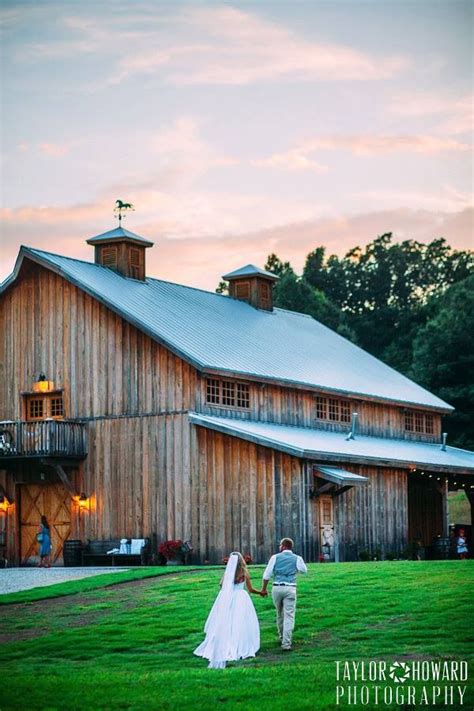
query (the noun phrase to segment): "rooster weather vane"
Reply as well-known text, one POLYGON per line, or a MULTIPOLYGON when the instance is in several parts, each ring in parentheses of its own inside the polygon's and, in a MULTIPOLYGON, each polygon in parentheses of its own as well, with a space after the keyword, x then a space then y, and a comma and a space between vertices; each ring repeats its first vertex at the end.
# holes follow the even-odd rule
POLYGON ((122 200, 116 200, 114 209, 114 213, 119 213, 115 215, 118 217, 119 222, 119 226, 121 226, 122 217, 126 217, 126 212, 130 210, 135 210, 134 205, 130 203, 123 202, 122 200))

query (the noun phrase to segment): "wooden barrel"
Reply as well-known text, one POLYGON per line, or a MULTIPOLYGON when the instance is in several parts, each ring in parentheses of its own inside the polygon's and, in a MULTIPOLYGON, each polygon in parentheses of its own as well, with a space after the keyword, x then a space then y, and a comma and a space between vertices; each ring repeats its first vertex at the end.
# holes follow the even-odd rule
POLYGON ((65 567, 74 567, 81 566, 82 562, 81 558, 82 544, 81 540, 68 539, 64 542, 63 551, 63 558, 65 567))
POLYGON ((446 537, 436 537, 433 541, 433 557, 436 559, 448 559, 450 554, 451 539, 446 537))

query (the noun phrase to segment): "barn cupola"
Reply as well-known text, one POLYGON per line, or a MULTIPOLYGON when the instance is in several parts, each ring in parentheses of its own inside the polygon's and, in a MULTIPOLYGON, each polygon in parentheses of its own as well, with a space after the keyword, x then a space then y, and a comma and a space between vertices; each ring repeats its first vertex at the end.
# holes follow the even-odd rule
POLYGON ((274 283, 279 279, 276 275, 259 268, 251 264, 249 264, 223 276, 222 278, 229 282, 229 295, 233 298, 245 301, 256 308, 271 311, 273 310, 273 289, 274 283))
POLYGON ((145 250, 154 244, 140 236, 125 229, 120 225, 119 227, 88 239, 87 243, 95 247, 95 263, 116 271, 126 277, 144 281, 146 277, 145 261, 145 250))

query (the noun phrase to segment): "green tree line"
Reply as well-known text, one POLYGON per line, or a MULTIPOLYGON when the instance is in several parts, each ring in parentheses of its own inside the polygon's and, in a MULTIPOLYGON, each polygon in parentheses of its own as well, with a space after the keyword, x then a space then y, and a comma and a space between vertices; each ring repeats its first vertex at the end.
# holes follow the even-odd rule
POLYGON ((309 314, 445 400, 455 408, 455 413, 447 418, 444 424, 449 435, 448 443, 474 450, 474 252, 467 250, 454 250, 441 238, 425 244, 412 240, 395 242, 390 232, 378 237, 364 248, 354 247, 342 257, 327 255, 324 247, 320 246, 307 255, 302 275, 298 275, 289 262, 282 262, 276 254, 269 255, 265 268, 279 276, 274 293, 275 306, 309 314))

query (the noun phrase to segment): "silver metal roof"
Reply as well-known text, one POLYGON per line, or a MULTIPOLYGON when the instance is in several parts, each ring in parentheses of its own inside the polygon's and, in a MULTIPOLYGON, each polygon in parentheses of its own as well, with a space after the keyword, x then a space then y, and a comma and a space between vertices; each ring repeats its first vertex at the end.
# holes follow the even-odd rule
POLYGON ((474 452, 447 446, 444 452, 438 444, 358 435, 355 439, 347 440, 344 433, 307 428, 205 415, 198 413, 189 413, 189 418, 192 423, 201 426, 297 456, 301 458, 316 460, 321 458, 336 461, 366 462, 372 460, 379 465, 401 465, 407 467, 470 470, 474 473, 474 452))
POLYGON ((435 409, 449 412, 454 408, 309 316, 280 309, 270 312, 257 309, 242 301, 211 292, 155 279, 147 278, 144 282, 127 278, 102 266, 22 246, 13 274, 0 287, 1 292, 14 281, 24 258, 31 259, 60 274, 203 372, 218 372, 289 385, 312 388, 435 409))
POLYGON ((272 280, 276 281, 280 278, 278 276, 270 272, 264 270, 252 264, 249 264, 222 276, 223 279, 228 280, 248 276, 263 276, 272 280))
POLYGON ((132 240, 144 246, 151 247, 154 243, 120 226, 116 228, 90 238, 86 240, 88 244, 95 244, 110 241, 120 241, 125 239, 132 240))

